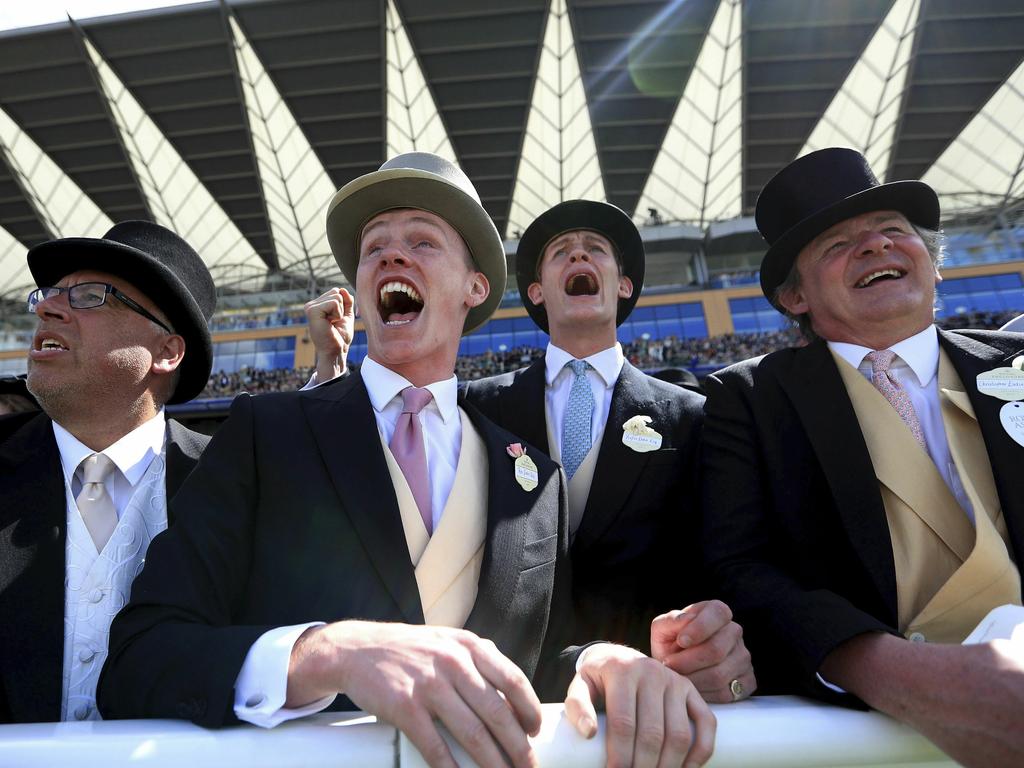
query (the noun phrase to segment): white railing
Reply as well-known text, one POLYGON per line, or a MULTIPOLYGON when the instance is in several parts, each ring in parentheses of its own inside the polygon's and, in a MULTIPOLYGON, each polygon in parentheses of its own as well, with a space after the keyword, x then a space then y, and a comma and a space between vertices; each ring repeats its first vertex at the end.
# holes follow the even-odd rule
MULTIPOLYGON (((418 753, 396 729, 360 713, 325 713, 265 731, 248 725, 210 731, 185 722, 161 720, 10 725, 0 726, 0 765, 7 768, 72 765, 76 768, 109 768, 122 765, 181 766, 188 768, 218 768, 237 765, 245 768, 355 766, 362 768, 418 768, 426 765, 418 753)), ((780 768, 876 766, 931 768, 955 765, 928 741, 912 730, 880 714, 841 709, 794 697, 764 697, 714 708, 718 721, 715 755, 709 765, 718 768, 780 768)), ((546 705, 541 733, 533 741, 541 766, 563 768, 594 768, 605 765, 603 732, 590 741, 580 738, 564 717, 561 705, 546 705)), ((452 750, 461 765, 472 765, 463 752, 452 750)))

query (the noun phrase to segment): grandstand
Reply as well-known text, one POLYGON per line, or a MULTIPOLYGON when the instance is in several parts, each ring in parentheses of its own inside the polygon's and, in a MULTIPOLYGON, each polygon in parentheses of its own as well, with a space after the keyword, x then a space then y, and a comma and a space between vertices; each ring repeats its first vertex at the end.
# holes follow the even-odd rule
MULTIPOLYGON (((1024 9, 1018 0, 771 0, 502 0, 480 4, 465 0, 212 0, 179 7, 0 32, 0 374, 23 373, 33 319, 24 313, 26 248, 53 237, 101 235, 116 219, 150 218, 174 229, 195 245, 211 268, 219 289, 212 396, 228 395, 233 387, 293 386, 314 361, 301 303, 343 280, 326 245, 323 209, 334 190, 401 151, 426 149, 456 160, 472 179, 503 236, 511 274, 518 236, 536 214, 561 200, 579 197, 607 200, 625 209, 640 226, 649 258, 644 295, 619 334, 633 360, 647 369, 680 364, 704 372, 741 356, 797 340, 761 294, 755 274, 764 247, 750 217, 759 187, 790 159, 825 145, 851 145, 867 155, 883 180, 923 177, 941 196, 949 248, 937 311, 946 324, 987 323, 1024 311, 1024 9)), ((525 363, 546 343, 512 290, 491 321, 462 341, 460 371, 467 378, 525 363)), ((367 349, 359 325, 349 358, 358 364, 367 349)))

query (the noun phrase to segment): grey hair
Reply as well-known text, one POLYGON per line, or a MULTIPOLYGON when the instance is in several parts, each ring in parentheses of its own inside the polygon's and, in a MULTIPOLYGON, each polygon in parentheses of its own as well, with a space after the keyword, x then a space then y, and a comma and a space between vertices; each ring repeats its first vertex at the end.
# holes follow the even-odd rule
MULTIPOLYGON (((797 266, 797 259, 795 259, 786 278, 776 289, 772 297, 772 302, 800 332, 809 343, 819 338, 813 330, 810 315, 806 313, 795 315, 789 312, 784 306, 781 299, 787 292, 798 289, 802 283, 797 266)), ((945 259, 946 249, 946 236, 941 230, 933 230, 910 223, 917 235, 921 238, 930 256, 933 266, 937 270, 941 267, 945 259)))

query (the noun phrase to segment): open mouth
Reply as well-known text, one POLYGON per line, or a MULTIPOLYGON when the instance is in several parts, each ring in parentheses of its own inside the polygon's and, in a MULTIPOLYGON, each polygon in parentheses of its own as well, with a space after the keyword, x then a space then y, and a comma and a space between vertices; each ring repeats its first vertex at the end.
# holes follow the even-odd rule
POLYGON ((892 280, 897 280, 905 276, 906 272, 898 269, 891 268, 880 270, 868 274, 856 283, 856 288, 864 288, 877 283, 892 280))
POLYGON ((568 295, 573 296, 589 296, 598 294, 598 285, 596 279, 592 274, 584 272, 575 274, 569 277, 565 285, 565 290, 568 295))
POLYGON ((39 336, 36 340, 35 347, 37 350, 44 351, 58 350, 65 351, 69 350, 64 344, 55 338, 47 336, 39 336))
POLYGON ((418 291, 410 284, 399 281, 390 281, 381 286, 379 293, 379 308, 381 316, 386 325, 404 325, 416 319, 424 307, 424 302, 418 291))

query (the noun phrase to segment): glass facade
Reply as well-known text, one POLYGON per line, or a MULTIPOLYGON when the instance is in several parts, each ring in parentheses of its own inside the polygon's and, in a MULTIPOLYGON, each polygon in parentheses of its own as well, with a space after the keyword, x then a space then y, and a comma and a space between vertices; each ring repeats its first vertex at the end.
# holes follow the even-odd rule
POLYGON ((788 326, 788 320, 779 312, 762 296, 728 299, 735 333, 755 333, 772 332, 784 329, 788 326))
POLYGON ((999 312, 1009 310, 1024 311, 1024 282, 1020 273, 1010 273, 996 275, 946 279, 938 285, 937 312, 939 317, 946 317, 967 312, 999 312))
POLYGON ((292 336, 266 339, 253 339, 214 343, 214 351, 213 372, 234 373, 243 368, 258 369, 292 368, 294 366, 296 337, 292 336))

